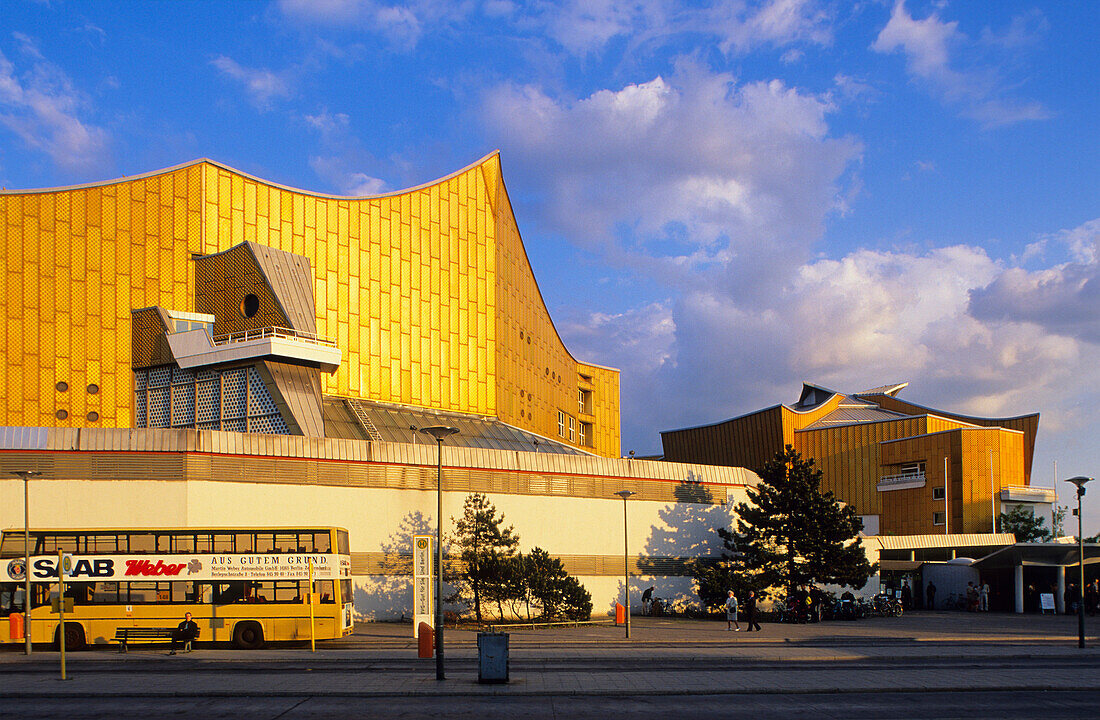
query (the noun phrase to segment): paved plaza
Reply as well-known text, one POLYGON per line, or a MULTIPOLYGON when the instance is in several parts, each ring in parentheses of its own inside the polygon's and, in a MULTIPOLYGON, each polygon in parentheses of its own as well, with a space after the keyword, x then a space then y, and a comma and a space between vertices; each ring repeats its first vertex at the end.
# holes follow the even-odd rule
POLYGON ((251 652, 198 644, 194 653, 170 656, 165 646, 135 645, 128 654, 119 654, 113 645, 68 655, 68 681, 59 680, 59 654, 43 650, 28 658, 14 647, 0 653, 0 700, 51 701, 67 698, 253 698, 600 697, 661 698, 690 696, 1025 691, 1100 692, 1100 641, 1095 620, 1089 619, 1087 649, 1078 649, 1075 617, 953 613, 911 613, 902 618, 879 618, 808 625, 764 624, 761 633, 727 632, 724 621, 634 618, 630 641, 621 627, 602 625, 573 628, 509 628, 510 683, 498 685, 478 685, 475 629, 446 630, 446 680, 436 681, 434 659, 418 659, 409 624, 361 623, 348 639, 320 643, 315 654, 306 646, 278 646, 251 652))

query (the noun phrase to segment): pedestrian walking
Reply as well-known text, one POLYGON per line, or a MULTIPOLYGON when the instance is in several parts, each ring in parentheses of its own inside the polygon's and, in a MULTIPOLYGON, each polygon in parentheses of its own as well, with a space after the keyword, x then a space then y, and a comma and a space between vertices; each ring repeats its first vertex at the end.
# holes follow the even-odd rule
POLYGON ((737 615, 738 613, 738 601, 733 590, 729 590, 725 605, 727 624, 727 631, 734 629, 730 626, 736 626, 736 631, 740 631, 737 615))
POLYGON ((1093 616, 1098 611, 1100 602, 1100 581, 1096 580, 1086 586, 1085 593, 1085 608, 1088 615, 1093 616))
POLYGON ((979 590, 979 610, 983 612, 989 612, 989 605, 990 587, 988 582, 983 582, 979 590))
POLYGON ((652 604, 655 587, 651 586, 644 591, 642 597, 643 615, 650 615, 652 612, 652 604))
POLYGON ((754 628, 758 631, 762 630, 760 626, 756 621, 756 597, 754 591, 750 591, 746 601, 746 618, 748 627, 747 627, 746 631, 752 631, 754 628))
POLYGON ((901 600, 904 610, 912 610, 912 591, 907 581, 903 581, 903 585, 901 591, 901 600))
POLYGON ((936 593, 936 587, 933 582, 929 581, 926 587, 926 592, 927 610, 934 610, 935 606, 934 601, 936 593))

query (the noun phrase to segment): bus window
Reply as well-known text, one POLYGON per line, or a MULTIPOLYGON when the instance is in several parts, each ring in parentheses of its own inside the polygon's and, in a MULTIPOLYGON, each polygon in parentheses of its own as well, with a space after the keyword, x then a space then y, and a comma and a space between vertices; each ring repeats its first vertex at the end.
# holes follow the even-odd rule
POLYGON ((255 553, 269 553, 273 552, 275 548, 274 539, 274 535, 271 533, 257 533, 255 536, 255 553))
POLYGON ((194 534, 175 534, 173 537, 173 551, 177 553, 196 553, 196 540, 194 534))
POLYGON ((214 534, 213 539, 214 553, 229 553, 233 552, 234 542, 234 536, 227 534, 214 534))
POLYGON ((289 553, 298 551, 297 534, 277 533, 275 536, 275 552, 289 553))
POLYGON ((23 611, 23 586, 13 583, 5 583, 0 586, 0 617, 5 617, 13 613, 19 613, 23 611))
POLYGON ((254 553, 255 541, 253 535, 246 533, 239 533, 235 535, 235 552, 240 553, 254 553))
POLYGON ((274 581, 273 594, 268 597, 275 602, 301 602, 305 594, 308 581, 304 582, 300 581, 274 581))
POLYGON ((337 530, 337 552, 340 554, 349 554, 350 550, 348 532, 345 530, 337 530))
POLYGON ((119 551, 118 542, 119 539, 117 535, 90 535, 86 537, 86 551, 90 554, 112 554, 119 551))
POLYGON ((169 534, 157 534, 155 537, 155 547, 157 553, 169 553, 173 551, 172 544, 173 536, 169 534))
POLYGON ((39 536, 39 541, 36 548, 36 554, 54 554, 60 550, 64 552, 74 553, 77 552, 77 535, 51 535, 39 536))
POLYGON ((333 594, 333 581, 329 580, 315 581, 316 593, 318 594, 320 603, 325 604, 336 603, 333 594))
MULTIPOLYGON (((116 604, 120 602, 119 593, 119 582, 97 582, 92 587, 90 598, 91 604, 116 604)), ((125 597, 121 600, 126 601, 125 597)))
POLYGON ((346 579, 340 581, 341 597, 341 602, 345 604, 353 602, 353 592, 352 581, 346 579))
POLYGON ((226 604, 243 601, 246 597, 247 589, 245 581, 234 581, 232 582, 215 585, 214 604, 226 604))
POLYGON ((129 536, 129 551, 132 553, 151 553, 155 551, 154 537, 152 533, 134 533, 129 536))
POLYGON ((187 594, 186 601, 203 604, 211 604, 213 599, 214 586, 208 583, 194 583, 193 590, 187 594))
POLYGON ((195 548, 194 552, 199 553, 213 553, 213 540, 211 535, 207 534, 197 534, 195 541, 195 548))
POLYGON ((129 585, 129 603, 134 604, 154 603, 158 601, 157 588, 157 583, 139 582, 131 582, 129 585))
POLYGON ((330 533, 326 531, 327 532, 317 532, 313 534, 313 547, 312 552, 323 553, 331 553, 331 540, 330 533))

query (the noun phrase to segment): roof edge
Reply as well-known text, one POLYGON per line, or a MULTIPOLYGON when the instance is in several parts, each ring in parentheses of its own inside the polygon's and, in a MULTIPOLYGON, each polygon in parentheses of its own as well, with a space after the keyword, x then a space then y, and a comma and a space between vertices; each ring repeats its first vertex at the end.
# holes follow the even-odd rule
POLYGON ((271 187, 304 195, 329 199, 346 200, 360 200, 390 197, 416 191, 439 184, 478 167, 500 153, 500 149, 495 149, 477 160, 459 169, 438 178, 413 186, 389 192, 372 195, 354 196, 318 192, 274 182, 237 169, 227 164, 205 157, 200 158, 168 167, 134 175, 124 176, 112 179, 71 185, 40 188, 9 190, 0 190, 0 195, 17 195, 72 191, 112 185, 159 176, 200 164, 209 164, 240 176, 271 187))

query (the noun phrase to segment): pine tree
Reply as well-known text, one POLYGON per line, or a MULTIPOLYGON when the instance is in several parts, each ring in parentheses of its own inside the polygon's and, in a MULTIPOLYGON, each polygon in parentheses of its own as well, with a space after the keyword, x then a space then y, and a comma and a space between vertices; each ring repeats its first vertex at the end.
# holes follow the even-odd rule
POLYGON ((519 543, 519 539, 511 525, 503 529, 504 515, 498 515, 495 507, 484 494, 474 493, 466 497, 463 516, 455 521, 456 529, 452 539, 460 550, 464 569, 459 579, 459 596, 469 593, 468 601, 473 607, 477 622, 482 622, 482 601, 497 602, 499 608, 503 599, 497 589, 506 583, 500 576, 519 543))
POLYGON ((842 506, 831 492, 822 492, 820 488, 822 472, 814 467, 814 460, 805 460, 788 444, 760 472, 760 484, 747 490, 750 503, 739 503, 736 509, 738 515, 736 545, 743 554, 742 567, 757 590, 765 591, 781 586, 790 595, 818 584, 835 584, 861 588, 873 571, 857 538, 863 524, 851 506, 842 506))

